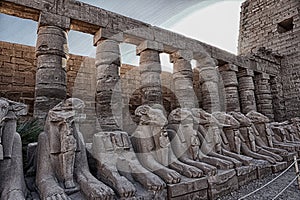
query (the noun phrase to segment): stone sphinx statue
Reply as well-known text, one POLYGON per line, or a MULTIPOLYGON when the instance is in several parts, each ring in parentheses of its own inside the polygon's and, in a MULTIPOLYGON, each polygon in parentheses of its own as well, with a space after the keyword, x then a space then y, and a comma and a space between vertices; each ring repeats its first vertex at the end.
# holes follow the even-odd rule
POLYGON ((76 123, 75 122, 81 118, 79 111, 84 107, 84 103, 80 99, 70 98, 60 103, 50 110, 45 123, 44 132, 39 135, 38 141, 37 168, 36 183, 41 199, 49 200, 52 199, 62 200, 69 199, 71 194, 81 191, 84 195, 83 199, 113 199, 114 193, 110 188, 98 180, 90 173, 87 161, 87 157, 83 138, 76 123))
POLYGON ((253 151, 247 146, 246 141, 246 140, 240 132, 239 127, 240 129, 240 123, 232 116, 231 115, 224 112, 217 112, 213 113, 213 115, 218 121, 232 126, 224 128, 224 131, 228 140, 229 145, 225 146, 226 149, 236 153, 238 154, 242 154, 249 157, 256 159, 263 160, 265 160, 272 164, 273 164, 277 163, 275 159, 269 156, 263 155, 253 151))
POLYGON ((277 140, 275 135, 272 129, 272 125, 273 125, 267 117, 260 113, 255 111, 251 111, 246 114, 246 117, 250 119, 253 124, 253 130, 255 133, 257 143, 261 146, 268 146, 267 150, 271 151, 280 155, 281 156, 287 156, 288 152, 286 151, 293 151, 295 150, 293 146, 291 145, 286 144, 277 140))
POLYGON ((285 122, 271 122, 266 125, 266 130, 272 133, 273 137, 273 141, 274 145, 279 145, 285 149, 289 148, 286 146, 289 146, 296 151, 299 151, 300 149, 300 145, 299 141, 295 141, 295 139, 291 133, 287 130, 288 124, 290 122, 286 121, 283 121, 285 122))
POLYGON ((169 122, 168 127, 168 134, 172 142, 171 143, 174 153, 178 159, 182 162, 196 167, 200 169, 207 175, 215 175, 217 171, 216 167, 203 162, 199 158, 200 149, 201 143, 197 132, 194 128, 194 119, 192 113, 187 109, 181 108, 177 108, 170 113, 168 119, 169 122))
POLYGON ((93 156, 97 161, 98 174, 98 178, 115 190, 119 197, 123 198, 135 196, 136 190, 135 186, 129 181, 131 179, 140 183, 147 191, 152 191, 158 195, 155 196, 159 196, 159 191, 163 190, 166 186, 164 182, 156 175, 147 170, 141 165, 136 156, 133 150, 129 136, 126 132, 118 131, 113 131, 109 132, 101 132, 94 135, 92 148, 93 156), (128 177, 128 174, 132 176, 128 177))
POLYGON ((229 145, 229 142, 225 134, 222 129, 225 127, 229 127, 230 125, 224 123, 220 123, 213 115, 199 108, 195 108, 191 110, 197 121, 198 133, 200 137, 203 142, 201 150, 207 155, 211 158, 218 159, 222 162, 226 161, 225 164, 230 163, 231 168, 235 167, 239 167, 243 164, 247 165, 251 163, 251 158, 234 153, 230 151, 230 148, 223 148, 229 145))
POLYGON ((247 145, 249 149, 254 152, 267 156, 274 158, 278 162, 283 160, 283 159, 280 155, 276 155, 281 151, 278 149, 269 147, 265 144, 264 143, 259 136, 258 132, 253 124, 250 119, 240 112, 229 112, 229 114, 233 116, 240 123, 240 127, 239 130, 247 145))
POLYGON ((291 141, 293 141, 300 142, 300 127, 299 120, 300 120, 297 116, 296 118, 292 118, 289 120, 289 124, 288 124, 284 127, 290 136, 291 141))
POLYGON ((167 183, 176 183, 180 182, 181 178, 181 174, 189 178, 198 177, 202 177, 202 171, 196 167, 190 166, 179 161, 175 156, 171 148, 170 142, 166 128, 167 122, 168 122, 165 116, 161 105, 155 105, 151 106, 147 105, 143 105, 136 108, 135 114, 140 117, 140 121, 138 127, 132 135, 132 143, 138 158, 142 165, 147 169, 151 171, 157 175, 161 178, 167 183))
POLYGON ((17 116, 22 115, 26 115, 27 111, 27 106, 21 103, 15 102, 4 98, 0 98, 0 199, 15 200, 25 200, 25 196, 26 190, 23 173, 22 158, 22 148, 21 139, 19 135, 16 131, 17 120, 17 116))

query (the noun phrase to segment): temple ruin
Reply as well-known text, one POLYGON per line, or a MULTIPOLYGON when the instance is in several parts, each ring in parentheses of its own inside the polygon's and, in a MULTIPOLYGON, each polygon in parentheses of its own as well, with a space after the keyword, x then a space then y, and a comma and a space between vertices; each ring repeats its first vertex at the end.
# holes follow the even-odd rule
POLYGON ((240 187, 251 181, 285 169, 293 161, 293 157, 300 155, 300 97, 299 93, 300 75, 299 43, 300 39, 300 4, 299 0, 273 1, 246 0, 241 8, 238 56, 210 45, 161 28, 74 0, 5 0, 0 2, 0 13, 38 22, 36 47, 0 41, 0 199, 107 199, 215 199, 240 187), (30 174, 22 169, 21 139, 16 132, 17 117, 22 118, 36 118, 44 129, 37 142, 27 146, 32 170, 30 174), (93 44, 96 48, 96 58, 68 54, 68 33, 71 29, 93 35, 93 44), (139 59, 139 67, 122 63, 120 48, 121 43, 134 45, 139 59), (160 53, 168 54, 173 67, 173 73, 162 71, 160 53), (17 169, 16 175, 6 170, 10 167, 17 169), (193 68, 191 60, 196 64, 193 68))

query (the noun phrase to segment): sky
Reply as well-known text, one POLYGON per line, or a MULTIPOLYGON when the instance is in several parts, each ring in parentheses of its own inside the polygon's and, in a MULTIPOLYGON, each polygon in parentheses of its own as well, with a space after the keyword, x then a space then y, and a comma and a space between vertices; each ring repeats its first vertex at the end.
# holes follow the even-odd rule
MULTIPOLYGON (((169 4, 169 0, 128 0, 129 3, 125 6, 119 2, 124 0, 113 0, 109 1, 97 0, 81 0, 84 2, 110 10, 151 24, 157 26, 182 34, 188 37, 193 38, 235 54, 237 53, 238 34, 239 26, 239 16, 241 3, 245 0, 191 0, 187 1, 177 0, 172 0, 172 7, 167 9, 166 13, 162 10, 156 15, 158 11, 151 8, 160 9, 159 6, 164 6, 169 4), (149 6, 144 8, 140 13, 138 9, 128 9, 139 2, 139 8, 143 6, 142 2, 148 2, 149 6)), ((19 43, 32 46, 35 46, 36 38, 37 22, 29 20, 24 20, 10 16, 0 14, 0 41, 5 41, 19 43)), ((69 45, 70 53, 93 57, 95 56, 95 49, 92 45, 93 36, 75 31, 69 31, 69 45)), ((121 44, 122 59, 122 63, 138 65, 138 58, 135 54, 135 48, 133 45, 121 44)), ((162 53, 162 65, 169 71, 170 65, 168 55, 162 53)))

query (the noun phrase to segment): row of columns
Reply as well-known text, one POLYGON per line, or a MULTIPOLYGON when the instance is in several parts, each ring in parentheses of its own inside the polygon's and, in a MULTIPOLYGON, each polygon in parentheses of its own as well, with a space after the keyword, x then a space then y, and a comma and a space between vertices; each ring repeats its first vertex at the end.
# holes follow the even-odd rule
MULTIPOLYGON (((198 61, 196 69, 199 71, 199 78, 202 91, 203 105, 203 109, 209 112, 221 111, 219 84, 219 71, 223 80, 225 93, 226 111, 240 111, 246 113, 252 110, 256 110, 266 115, 272 119, 274 118, 272 103, 272 98, 269 81, 270 77, 266 74, 259 74, 254 76, 253 70, 247 69, 243 69, 231 64, 222 65, 217 68, 214 60, 207 53, 198 53, 196 60, 198 61)), ((46 14, 42 13, 40 17, 36 49, 37 65, 34 115, 40 119, 44 119, 49 109, 53 107, 62 100, 66 98, 66 64, 68 57, 68 51, 67 34, 70 27, 70 20, 57 15, 55 20, 49 21, 46 14)), ((97 117, 101 127, 105 131, 122 130, 122 95, 119 71, 120 65, 120 53, 119 44, 121 41, 114 40, 107 37, 98 37, 94 42, 97 46, 96 55, 97 80, 96 95, 96 103, 97 117)), ((161 67, 159 54, 163 51, 163 45, 154 41, 144 41, 137 48, 137 53, 140 57, 140 66, 142 101, 143 104, 162 104, 162 94, 160 74, 161 74, 161 67)), ((190 108, 197 107, 196 96, 193 87, 193 73, 190 61, 193 59, 193 52, 184 50, 180 50, 170 55, 170 60, 174 66, 173 78, 175 91, 175 95, 181 107, 190 108)))

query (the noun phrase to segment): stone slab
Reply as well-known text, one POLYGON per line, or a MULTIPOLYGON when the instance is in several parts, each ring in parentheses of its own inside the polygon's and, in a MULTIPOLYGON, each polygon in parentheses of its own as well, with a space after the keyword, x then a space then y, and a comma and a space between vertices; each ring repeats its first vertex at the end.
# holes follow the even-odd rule
POLYGON ((168 184, 167 186, 168 194, 168 198, 171 199, 186 199, 189 195, 193 194, 195 195, 199 195, 207 198, 207 194, 206 194, 206 197, 205 194, 204 190, 207 193, 208 183, 207 179, 206 177, 194 179, 183 177, 181 178, 181 182, 176 184, 168 184))
POLYGON ((209 199, 216 199, 219 197, 237 189, 238 189, 238 181, 235 170, 233 169, 229 170, 218 170, 218 174, 217 175, 208 177, 208 185, 209 183, 208 195, 209 199))
POLYGON ((251 181, 256 180, 257 178, 257 173, 256 166, 252 165, 248 165, 250 166, 242 166, 235 169, 237 174, 239 188, 240 187, 244 185, 245 185, 251 181))
POLYGON ((268 176, 272 174, 272 166, 270 165, 266 166, 258 166, 257 169, 257 175, 258 179, 261 179, 268 176))
POLYGON ((288 167, 287 162, 278 162, 274 165, 272 165, 272 169, 273 173, 276 173, 282 171, 288 167))

